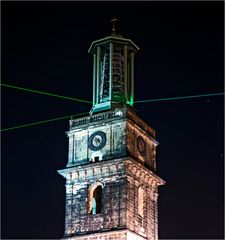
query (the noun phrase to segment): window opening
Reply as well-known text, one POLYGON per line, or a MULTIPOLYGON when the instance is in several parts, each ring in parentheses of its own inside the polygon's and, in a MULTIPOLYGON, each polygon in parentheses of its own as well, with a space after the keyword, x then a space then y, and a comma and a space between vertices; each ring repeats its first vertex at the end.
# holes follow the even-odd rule
POLYGON ((91 158, 91 162, 94 163, 95 162, 99 162, 100 159, 99 156, 94 156, 96 157, 91 158))
POLYGON ((139 187, 138 190, 138 212, 139 216, 143 217, 144 215, 144 191, 142 187, 139 187))
POLYGON ((99 162, 99 157, 97 156, 95 157, 94 158, 94 162, 99 162))
POLYGON ((102 207, 102 188, 101 186, 97 186, 94 190, 93 193, 93 195, 91 199, 91 212, 89 212, 93 215, 101 213, 102 207))

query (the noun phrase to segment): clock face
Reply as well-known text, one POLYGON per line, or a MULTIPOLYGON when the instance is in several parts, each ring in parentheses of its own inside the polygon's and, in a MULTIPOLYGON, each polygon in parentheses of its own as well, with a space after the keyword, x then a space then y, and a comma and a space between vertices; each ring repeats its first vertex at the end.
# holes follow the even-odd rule
POLYGON ((98 131, 94 133, 90 136, 88 143, 89 148, 93 151, 97 151, 101 149, 105 146, 106 142, 106 135, 105 133, 101 131, 98 131))
POLYGON ((95 147, 99 147, 101 145, 102 141, 102 137, 99 135, 95 135, 93 139, 92 140, 92 145, 95 147))
POLYGON ((146 153, 146 143, 143 138, 142 136, 138 136, 137 141, 137 147, 139 152, 142 157, 144 157, 146 153))

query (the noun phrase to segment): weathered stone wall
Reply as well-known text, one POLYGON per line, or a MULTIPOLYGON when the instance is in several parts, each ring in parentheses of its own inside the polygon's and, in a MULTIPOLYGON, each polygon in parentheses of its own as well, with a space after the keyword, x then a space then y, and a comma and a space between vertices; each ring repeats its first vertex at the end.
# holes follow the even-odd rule
POLYGON ((163 181, 152 172, 148 171, 146 168, 130 158, 121 158, 119 159, 85 165, 81 168, 79 166, 63 170, 61 173, 67 180, 66 187, 66 210, 65 233, 65 237, 102 232, 123 228, 127 228, 138 235, 150 240, 157 240, 157 186, 163 184, 163 181), (89 198, 89 189, 96 183, 103 185, 102 194, 102 199, 103 205, 101 214, 90 215, 89 198), (143 190, 143 216, 141 217, 138 212, 138 205, 141 204, 138 200, 138 188, 141 186, 143 190))
POLYGON ((100 233, 96 233, 83 236, 78 236, 70 238, 66 238, 64 239, 71 240, 107 240, 146 240, 146 238, 144 238, 134 233, 129 231, 130 230, 119 230, 117 231, 106 232, 100 233))
POLYGON ((66 210, 65 235, 89 233, 87 232, 103 231, 120 227, 124 227, 126 224, 126 198, 127 184, 125 172, 125 168, 123 163, 116 163, 114 160, 109 162, 100 162, 86 165, 81 168, 77 167, 71 169, 66 175, 67 180, 66 187, 66 210), (89 190, 92 185, 98 182, 103 185, 102 192, 102 213, 91 215, 89 211, 89 190))
POLYGON ((156 170, 156 147, 158 144, 155 139, 154 139, 146 132, 145 132, 138 126, 132 121, 128 119, 127 121, 127 125, 126 134, 128 155, 130 156, 143 165, 154 171, 156 170), (144 155, 140 154, 140 153, 138 149, 138 142, 137 140, 139 136, 141 136, 145 142, 146 148, 145 154, 144 155))
POLYGON ((94 157, 98 156, 100 160, 104 160, 117 157, 126 156, 126 121, 123 119, 116 121, 107 123, 95 124, 95 126, 90 127, 83 129, 76 129, 67 133, 69 140, 69 152, 67 168, 74 165, 81 165, 90 162, 94 157), (88 146, 88 140, 93 133, 98 131, 103 131, 106 135, 106 144, 103 148, 98 151, 92 151, 88 146))
POLYGON ((127 169, 127 183, 128 181, 127 188, 127 228, 137 233, 142 236, 152 240, 154 239, 158 239, 157 224, 157 198, 154 197, 157 196, 157 183, 155 179, 149 180, 148 172, 142 168, 141 168, 136 164, 129 164, 129 167, 127 169), (140 216, 138 212, 138 206, 142 203, 138 202, 138 187, 142 187, 143 191, 143 216, 140 216))
POLYGON ((57 171, 66 178, 66 198, 65 221, 65 237, 71 239, 78 239, 82 240, 97 239, 112 240, 117 239, 142 240, 140 239, 154 240, 158 239, 157 187, 165 182, 155 174, 156 166, 155 156, 157 143, 155 139, 155 131, 136 115, 132 109, 124 108, 95 115, 75 120, 71 120, 71 126, 70 130, 67 134, 69 138, 69 155, 67 168, 57 171), (91 190, 95 184, 100 184, 102 189, 102 209, 101 213, 91 215, 90 200, 91 190), (105 146, 98 150, 91 150, 88 144, 91 135, 99 131, 104 132, 106 137, 105 146), (137 140, 142 138, 142 147, 137 140), (120 229, 126 229, 127 232, 118 232, 120 229), (139 187, 143 196, 139 197, 139 187), (142 152, 139 147, 143 148, 142 152))
MULTIPOLYGON (((100 160, 105 160, 119 157, 130 156, 136 160, 143 165, 152 170, 156 170, 156 147, 158 143, 155 139, 155 131, 149 126, 140 118, 129 109, 121 109, 120 112, 122 114, 119 119, 113 121, 109 118, 104 121, 99 120, 92 123, 87 124, 82 127, 77 127, 67 132, 69 139, 69 151, 68 162, 67 167, 89 163, 94 157, 98 156, 100 160), (103 148, 98 151, 92 151, 88 146, 88 141, 91 135, 98 131, 103 131, 106 135, 106 144, 103 148), (137 139, 141 135, 146 146, 146 150, 144 155, 139 152, 137 139)), ((86 121, 80 119, 81 124, 86 121)))

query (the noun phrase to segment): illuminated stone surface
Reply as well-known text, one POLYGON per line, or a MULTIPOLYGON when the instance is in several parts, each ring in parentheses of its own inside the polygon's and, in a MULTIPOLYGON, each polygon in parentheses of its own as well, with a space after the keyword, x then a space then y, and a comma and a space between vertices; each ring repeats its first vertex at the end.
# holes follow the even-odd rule
POLYGON ((144 239, 153 240, 158 240, 158 211, 157 207, 158 187, 165 182, 155 174, 156 168, 156 148, 158 143, 155 139, 155 130, 143 121, 135 112, 129 99, 133 98, 133 69, 133 51, 139 50, 131 40, 115 35, 93 42, 90 51, 98 56, 94 58, 94 77, 93 106, 89 116, 70 120, 70 127, 67 133, 69 140, 69 149, 68 162, 66 168, 58 171, 66 180, 65 234, 63 238, 72 239, 89 240, 93 239, 100 240, 140 240, 144 239), (126 61, 130 63, 129 68, 126 61))

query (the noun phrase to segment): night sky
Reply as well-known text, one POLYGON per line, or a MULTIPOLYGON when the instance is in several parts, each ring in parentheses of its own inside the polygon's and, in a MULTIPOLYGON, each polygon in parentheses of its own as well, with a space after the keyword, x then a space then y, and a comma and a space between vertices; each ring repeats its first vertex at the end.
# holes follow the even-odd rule
MULTIPOLYGON (((2 2, 2 83, 92 101, 92 56, 87 53, 92 41, 102 38, 112 31, 110 20, 114 15, 118 17, 117 29, 125 37, 130 39, 141 48, 135 59, 135 100, 142 100, 224 92, 223 72, 224 56, 224 10, 223 1, 216 2, 73 2, 25 2, 2 2)), ((160 145, 157 149, 157 174, 167 182, 159 191, 159 238, 179 239, 184 238, 223 239, 224 193, 223 176, 224 164, 224 105, 223 96, 207 97, 144 103, 136 103, 135 108, 140 116, 151 126, 155 128, 160 145)), ((59 238, 63 236, 64 224, 65 191, 64 180, 56 171, 66 167, 68 151, 68 140, 65 132, 69 128, 68 119, 2 132, 1 161, 1 238, 59 238)), ((29 123, 86 112, 91 109, 91 105, 63 99, 2 87, 1 91, 2 109, 1 115, 2 129, 29 123)))

